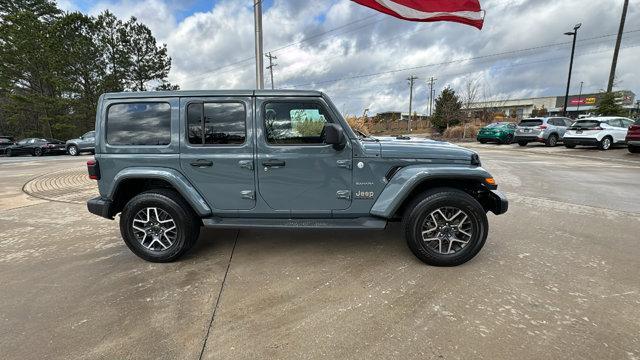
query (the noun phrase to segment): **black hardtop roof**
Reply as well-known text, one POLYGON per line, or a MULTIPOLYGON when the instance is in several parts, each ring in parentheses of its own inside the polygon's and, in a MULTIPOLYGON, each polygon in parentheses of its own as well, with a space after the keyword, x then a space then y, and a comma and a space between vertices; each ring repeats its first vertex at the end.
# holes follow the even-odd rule
POLYGON ((106 93, 103 95, 105 99, 124 99, 147 98, 172 97, 196 97, 219 96, 241 96, 245 97, 262 96, 295 97, 316 97, 323 96, 323 92, 308 90, 190 90, 186 91, 159 91, 137 92, 128 92, 106 93))

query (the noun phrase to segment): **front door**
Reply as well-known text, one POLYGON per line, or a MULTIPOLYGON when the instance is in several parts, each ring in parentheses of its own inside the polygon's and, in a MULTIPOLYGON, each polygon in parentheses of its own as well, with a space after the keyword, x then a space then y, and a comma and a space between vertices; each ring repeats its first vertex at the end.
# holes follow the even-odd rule
POLYGON ((352 162, 352 147, 349 140, 343 149, 337 150, 323 142, 323 128, 326 123, 340 124, 328 106, 321 99, 311 98, 293 98, 281 99, 258 98, 256 103, 257 111, 256 122, 257 134, 257 158, 258 186, 260 195, 271 209, 289 211, 293 216, 330 217, 332 210, 346 210, 351 204, 352 162))
POLYGON ((253 209, 255 205, 254 143, 252 132, 246 130, 252 128, 252 98, 211 97, 213 98, 181 98, 181 148, 180 155, 181 169, 188 179, 204 198, 215 212, 222 213, 253 209))

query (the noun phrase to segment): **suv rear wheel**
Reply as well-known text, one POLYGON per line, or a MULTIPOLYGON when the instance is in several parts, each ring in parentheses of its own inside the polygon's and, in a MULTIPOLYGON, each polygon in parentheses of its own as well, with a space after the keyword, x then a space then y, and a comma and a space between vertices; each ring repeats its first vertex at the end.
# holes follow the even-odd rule
POLYGON ((518 142, 519 146, 523 147, 527 146, 528 142, 524 141, 520 141, 518 142))
POLYGON ((632 145, 628 145, 628 151, 631 153, 640 153, 640 147, 632 145))
POLYGON ((611 137, 610 136, 606 136, 599 142, 598 147, 601 150, 609 150, 611 147, 613 142, 611 137))
POLYGON ((403 219, 403 229, 409 247, 415 256, 425 263, 434 266, 455 266, 463 264, 475 257, 484 245, 488 231, 488 222, 486 213, 478 201, 465 192, 451 188, 439 188, 424 193, 416 199, 408 206, 403 219))
POLYGON ((545 145, 549 147, 553 147, 557 146, 558 140, 558 136, 554 134, 551 134, 545 142, 545 145))
POLYGON ((178 194, 171 190, 159 189, 142 193, 136 196, 125 205, 120 218, 120 226, 121 234, 127 246, 139 257, 150 262, 170 262, 176 260, 190 249, 195 243, 199 235, 200 227, 198 220, 188 204, 178 194))

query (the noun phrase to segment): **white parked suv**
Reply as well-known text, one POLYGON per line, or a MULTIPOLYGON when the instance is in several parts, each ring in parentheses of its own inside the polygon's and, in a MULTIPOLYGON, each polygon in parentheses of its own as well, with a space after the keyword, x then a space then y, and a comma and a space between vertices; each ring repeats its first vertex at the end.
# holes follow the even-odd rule
POLYGON ((602 150, 607 150, 616 144, 625 144, 625 140, 629 126, 635 122, 631 119, 619 117, 595 117, 593 118, 581 119, 574 123, 566 132, 564 138, 564 145, 568 148, 574 148, 578 145, 595 146, 602 150))

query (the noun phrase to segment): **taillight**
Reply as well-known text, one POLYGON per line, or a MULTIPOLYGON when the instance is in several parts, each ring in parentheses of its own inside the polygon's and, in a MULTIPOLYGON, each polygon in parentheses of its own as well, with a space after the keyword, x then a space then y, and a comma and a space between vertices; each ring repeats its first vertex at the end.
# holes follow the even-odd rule
POLYGON ((537 128, 541 130, 547 129, 547 125, 541 125, 537 128))
POLYGON ((89 177, 90 179, 95 180, 100 180, 100 176, 99 165, 97 161, 95 160, 88 160, 87 162, 87 166, 89 177))

